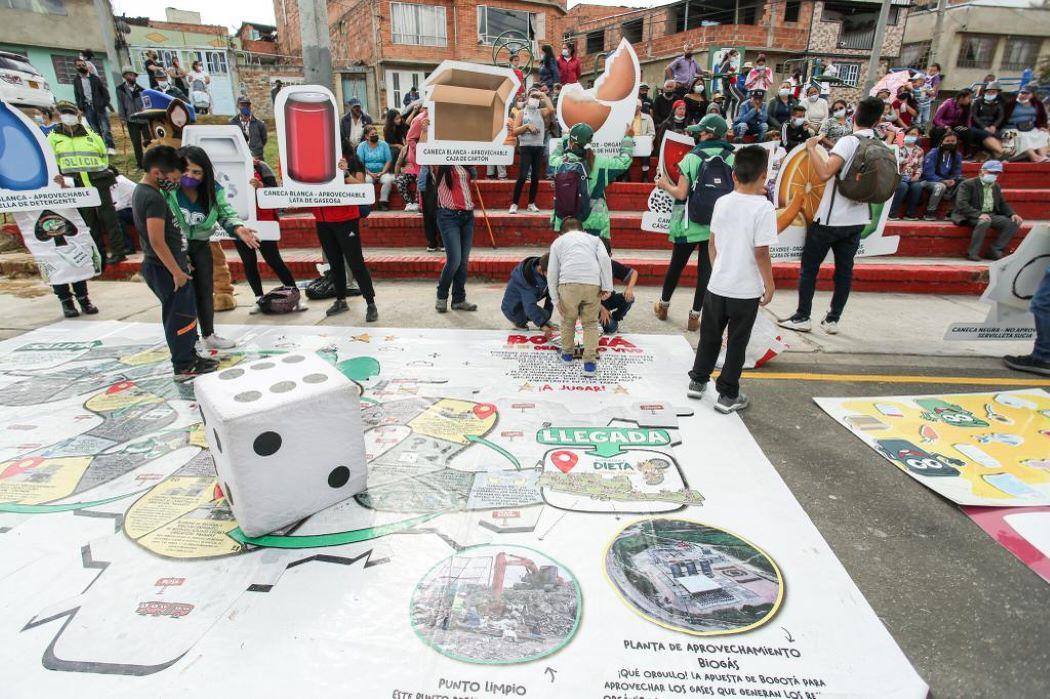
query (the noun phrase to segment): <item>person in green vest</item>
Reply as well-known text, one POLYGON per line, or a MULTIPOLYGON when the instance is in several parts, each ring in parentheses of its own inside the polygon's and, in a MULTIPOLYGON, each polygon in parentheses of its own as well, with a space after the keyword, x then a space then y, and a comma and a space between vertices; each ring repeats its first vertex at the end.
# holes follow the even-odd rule
POLYGON ((184 146, 177 153, 185 160, 185 168, 180 178, 178 187, 162 192, 172 212, 174 220, 186 239, 186 251, 192 271, 191 278, 195 293, 198 318, 202 337, 197 351, 232 349, 237 343, 214 334, 213 259, 210 239, 218 227, 245 243, 249 248, 259 249, 259 242, 254 231, 246 226, 227 199, 224 188, 216 182, 213 164, 205 151, 198 146, 184 146))
POLYGON ((71 101, 58 101, 55 108, 60 119, 48 135, 48 141, 54 152, 61 176, 73 178, 75 187, 93 187, 97 189, 100 200, 100 206, 79 208, 79 212, 87 224, 103 261, 103 265, 119 263, 125 259, 129 246, 119 222, 112 198, 111 187, 116 183, 116 175, 110 170, 106 144, 101 137, 81 122, 79 109, 71 101), (112 248, 112 255, 107 259, 106 245, 107 239, 112 248))
POLYGON ((708 114, 696 124, 687 128, 687 132, 696 134, 699 141, 696 147, 677 164, 681 174, 677 182, 671 182, 664 173, 656 180, 656 185, 673 196, 676 201, 672 211, 669 235, 673 247, 671 259, 664 278, 661 299, 654 305, 654 312, 658 319, 666 321, 672 296, 694 249, 698 250, 697 279, 693 302, 688 318, 687 329, 692 332, 699 328, 701 311, 712 269, 708 248, 710 226, 691 221, 688 215, 688 199, 691 189, 702 169, 704 160, 711 156, 722 154, 729 166, 733 164, 733 146, 725 140, 729 125, 724 118, 716 114, 708 114))
MULTIPOLYGON (((587 176, 590 199, 590 213, 582 222, 583 230, 606 240, 610 240, 611 230, 609 210, 605 197, 605 188, 630 168, 634 147, 633 134, 630 127, 621 143, 619 153, 615 156, 598 156, 589 148, 595 132, 588 124, 579 123, 572 126, 567 137, 558 140, 549 158, 550 167, 556 174, 563 165, 582 162, 587 176)), ((557 232, 561 230, 561 219, 556 212, 552 216, 553 229, 557 232)))

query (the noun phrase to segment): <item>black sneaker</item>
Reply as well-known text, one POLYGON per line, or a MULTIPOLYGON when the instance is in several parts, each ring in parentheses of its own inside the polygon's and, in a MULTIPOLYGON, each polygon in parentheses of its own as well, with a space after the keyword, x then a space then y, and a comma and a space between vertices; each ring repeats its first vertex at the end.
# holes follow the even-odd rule
POLYGON ((366 310, 365 321, 370 323, 378 321, 379 316, 377 308, 374 303, 368 303, 366 310))
POLYGON ((937 220, 937 216, 935 212, 926 212, 922 219, 929 221, 933 221, 937 220))
POLYGON ((788 318, 780 321, 777 324, 785 328, 794 330, 798 332, 810 332, 812 328, 811 319, 807 317, 803 317, 797 313, 788 318))
POLYGON ((127 256, 123 253, 115 254, 108 256, 105 263, 108 265, 115 265, 120 263, 126 260, 127 256))
POLYGON ((702 399, 707 386, 707 382, 691 381, 688 388, 687 394, 689 398, 698 399, 702 399))
POLYGON ((458 302, 453 302, 450 307, 454 310, 472 312, 477 310, 477 305, 466 301, 462 301, 458 302))
POLYGON ((1006 366, 1012 369, 1046 376, 1050 376, 1050 361, 1041 360, 1031 355, 1025 355, 1023 356, 1007 356, 1003 357, 1003 361, 1006 366))
POLYGON ((337 299, 326 311, 326 316, 331 316, 345 312, 349 310, 348 304, 345 299, 337 299))
POLYGON ((749 399, 745 394, 741 393, 734 399, 724 395, 720 395, 714 407, 719 413, 727 414, 745 409, 749 406, 749 399))
POLYGON ((448 309, 448 300, 444 299, 438 298, 435 303, 435 309, 438 313, 442 314, 447 313, 448 309))
POLYGON ((347 297, 357 297, 362 295, 360 288, 355 285, 347 288, 347 297))
POLYGON ((99 310, 90 300, 86 295, 85 297, 78 297, 79 304, 84 314, 91 315, 98 314, 99 310))
POLYGON ((212 359, 201 357, 197 357, 192 365, 181 370, 176 371, 174 377, 175 381, 181 383, 191 381, 201 375, 214 372, 218 369, 219 362, 212 359))
POLYGON ((66 299, 61 301, 64 317, 69 318, 74 318, 79 316, 80 314, 74 303, 73 299, 66 299))

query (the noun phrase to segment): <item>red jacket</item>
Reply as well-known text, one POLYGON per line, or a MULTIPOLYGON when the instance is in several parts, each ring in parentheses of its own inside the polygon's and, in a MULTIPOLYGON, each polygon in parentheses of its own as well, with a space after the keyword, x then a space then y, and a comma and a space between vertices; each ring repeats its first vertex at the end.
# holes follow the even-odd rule
POLYGON ((315 218, 318 223, 335 223, 356 220, 360 218, 358 205, 346 205, 343 206, 313 207, 311 210, 315 218))
POLYGON ((578 82, 581 74, 581 68, 579 59, 573 56, 568 59, 560 55, 557 60, 560 76, 561 85, 565 85, 578 82))

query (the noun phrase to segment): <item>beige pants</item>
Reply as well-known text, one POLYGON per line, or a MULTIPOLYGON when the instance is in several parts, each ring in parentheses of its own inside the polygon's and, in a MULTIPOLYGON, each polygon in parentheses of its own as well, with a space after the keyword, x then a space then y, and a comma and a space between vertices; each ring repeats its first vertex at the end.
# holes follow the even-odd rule
POLYGON ((575 329, 577 318, 581 321, 584 332, 584 347, 583 358, 584 362, 596 361, 600 335, 599 318, 601 286, 597 285, 573 283, 565 283, 558 286, 559 301, 562 309, 561 334, 562 350, 563 354, 572 354, 575 350, 575 329))

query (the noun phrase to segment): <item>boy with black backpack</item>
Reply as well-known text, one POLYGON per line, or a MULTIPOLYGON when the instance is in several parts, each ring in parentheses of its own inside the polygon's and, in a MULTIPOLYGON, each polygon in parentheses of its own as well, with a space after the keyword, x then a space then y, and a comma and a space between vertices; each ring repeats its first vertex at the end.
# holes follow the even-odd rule
POLYGON ((881 119, 885 104, 876 97, 866 97, 859 102, 855 111, 853 133, 839 139, 829 154, 819 144, 822 136, 814 136, 805 141, 813 174, 825 184, 822 198, 813 221, 809 225, 801 256, 798 308, 791 317, 780 322, 781 327, 808 333, 811 329, 810 313, 820 265, 830 250, 834 255, 834 291, 829 310, 820 326, 829 334, 837 334, 840 318, 850 293, 854 261, 859 248, 862 233, 872 220, 870 203, 886 203, 893 195, 900 180, 896 154, 874 134, 873 128, 881 119))
POLYGON ((554 171, 554 211, 552 222, 554 231, 560 231, 564 219, 571 217, 582 221, 583 230, 609 241, 611 229, 609 210, 605 197, 605 188, 630 168, 634 146, 633 134, 630 126, 616 156, 597 155, 590 146, 594 135, 592 127, 584 123, 579 123, 572 126, 567 137, 557 142, 550 156, 549 165, 554 171))
POLYGON ((698 250, 697 282, 687 327, 690 332, 699 328, 701 309, 711 271, 707 242, 710 236, 710 221, 715 202, 722 196, 733 191, 732 166, 734 159, 734 147, 724 139, 729 125, 724 118, 715 114, 708 114, 695 125, 688 127, 687 131, 698 135, 699 142, 695 148, 681 160, 678 166, 681 174, 677 183, 670 182, 663 173, 656 181, 656 185, 671 194, 677 201, 672 214, 669 236, 674 248, 664 280, 661 298, 654 306, 654 312, 658 319, 666 321, 671 298, 694 249, 698 250))

